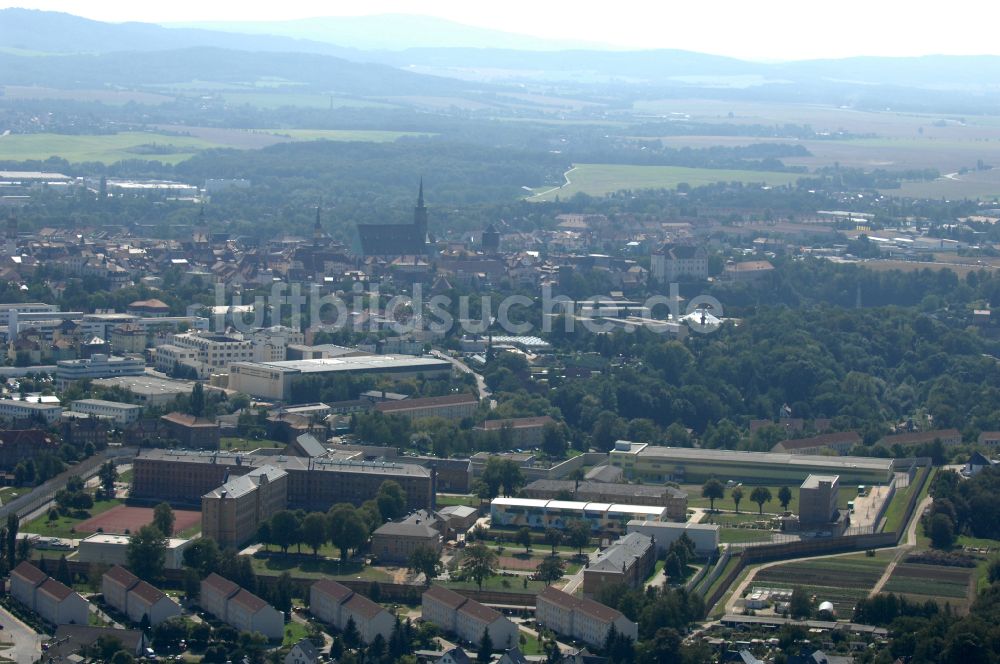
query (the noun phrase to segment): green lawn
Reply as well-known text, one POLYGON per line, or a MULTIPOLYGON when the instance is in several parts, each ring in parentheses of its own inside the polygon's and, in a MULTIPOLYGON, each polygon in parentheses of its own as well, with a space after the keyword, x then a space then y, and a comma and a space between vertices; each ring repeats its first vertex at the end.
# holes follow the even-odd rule
POLYGON ((31 490, 26 488, 8 486, 6 487, 0 488, 0 504, 5 504, 31 490))
POLYGON ((720 528, 719 535, 720 543, 736 543, 759 542, 767 542, 772 540, 773 532, 768 530, 764 530, 744 528, 720 528))
POLYGON ((73 528, 83 521, 124 503, 119 499, 100 501, 95 502, 93 507, 88 512, 88 516, 82 519, 60 516, 56 521, 48 521, 48 514, 43 514, 37 518, 21 526, 20 530, 24 532, 35 533, 45 537, 80 538, 82 534, 74 532, 73 528))
POLYGON ((574 164, 574 169, 566 174, 570 184, 555 188, 549 187, 536 188, 527 201, 551 201, 557 197, 564 200, 579 192, 599 196, 625 189, 676 188, 678 184, 686 183, 694 187, 719 182, 760 183, 770 185, 783 185, 795 182, 804 175, 798 173, 677 167, 610 164, 574 164))
MULTIPOLYGON (((702 484, 687 484, 680 487, 688 493, 688 508, 709 508, 711 503, 710 499, 702 497, 702 484)), ((750 494, 756 487, 752 485, 743 485, 743 497, 740 504, 740 513, 751 514, 757 514, 759 509, 757 504, 750 500, 750 494)), ((778 500, 778 493, 782 486, 766 486, 772 496, 772 501, 764 503, 763 510, 764 514, 781 512, 782 508, 778 500)), ((856 488, 849 486, 841 486, 838 496, 838 506, 842 509, 846 509, 848 503, 856 498, 856 488)), ((722 511, 735 512, 736 506, 731 497, 732 488, 727 488, 723 498, 715 500, 715 508, 722 511)), ((795 514, 798 510, 799 486, 789 485, 792 497, 787 509, 795 514)))
MULTIPOLYGON (((899 528, 904 528, 908 525, 902 523, 908 498, 913 486, 912 484, 904 488, 897 490, 892 501, 886 511, 884 519, 885 519, 885 524, 881 532, 898 532, 899 528)), ((927 496, 937 470, 933 467, 917 499, 917 504, 927 496)), ((922 529, 918 527, 917 531, 918 539, 922 534, 922 529)), ((916 479, 915 480, 919 478, 919 473, 916 479)))
POLYGON ((270 440, 255 440, 237 437, 222 437, 220 440, 220 449, 224 450, 243 451, 251 451, 264 448, 283 448, 287 445, 281 442, 270 440))
POLYGON ((520 646, 519 648, 524 655, 544 655, 545 653, 537 636, 528 633, 524 631, 520 631, 519 642, 520 640, 520 646))
POLYGON ((320 557, 314 558, 310 555, 304 554, 300 556, 291 552, 288 556, 275 555, 265 556, 256 555, 251 558, 252 567, 257 574, 279 575, 286 571, 295 576, 315 578, 331 577, 338 578, 352 578, 383 582, 391 581, 391 577, 380 569, 350 562, 342 564, 337 560, 320 557))
MULTIPOLYGON (((725 612, 724 608, 727 601, 732 592, 755 566, 745 568, 732 582, 728 591, 722 594, 710 613, 711 618, 721 617, 725 612)), ((741 559, 736 556, 732 556, 728 561, 724 569, 710 587, 705 590, 703 596, 708 597, 719 590, 726 578, 739 563, 741 559)))
POLYGON ((905 525, 902 522, 909 494, 912 487, 908 486, 897 490, 885 513, 883 532, 897 532, 900 527, 905 525))
POLYGON ((770 522, 774 519, 773 515, 765 513, 761 515, 756 510, 752 512, 742 512, 738 514, 731 512, 712 513, 704 516, 700 523, 713 524, 717 524, 724 527, 729 526, 739 526, 743 524, 761 523, 769 526, 770 522))
POLYGON ((468 506, 478 508, 481 500, 476 496, 470 495, 448 494, 437 494, 435 500, 438 507, 455 506, 468 506))
POLYGON ((284 637, 282 643, 283 646, 291 646, 303 639, 309 637, 309 630, 306 625, 294 621, 290 621, 285 625, 284 632, 284 637))
MULTIPOLYGON (((546 587, 542 581, 532 580, 525 576, 497 576, 489 577, 483 584, 483 589, 536 594, 546 587), (525 587, 525 579, 527 579, 527 587, 525 587)), ((442 585, 451 588, 457 588, 474 590, 478 589, 478 585, 472 581, 442 581, 442 585)))

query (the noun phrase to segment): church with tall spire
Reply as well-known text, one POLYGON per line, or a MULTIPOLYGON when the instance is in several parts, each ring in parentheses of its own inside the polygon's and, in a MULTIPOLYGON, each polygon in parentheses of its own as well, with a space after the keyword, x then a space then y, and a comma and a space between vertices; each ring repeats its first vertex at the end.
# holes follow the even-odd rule
POLYGON ((413 223, 407 224, 357 224, 362 256, 426 256, 429 250, 428 237, 428 211, 424 201, 423 181, 421 177, 418 193, 417 203, 414 209, 413 223))

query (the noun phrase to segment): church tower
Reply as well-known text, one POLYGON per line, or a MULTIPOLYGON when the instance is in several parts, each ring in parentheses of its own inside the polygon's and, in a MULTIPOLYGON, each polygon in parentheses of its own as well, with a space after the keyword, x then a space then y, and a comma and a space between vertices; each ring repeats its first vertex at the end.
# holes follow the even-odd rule
POLYGON ((427 209, 424 204, 423 187, 422 176, 420 181, 417 205, 414 210, 414 224, 417 229, 420 242, 424 242, 427 237, 427 209))
POLYGON ((321 244, 324 234, 321 222, 321 206, 317 204, 313 235, 314 246, 318 246, 321 244))
POLYGON ((5 256, 9 257, 17 254, 18 221, 12 210, 7 220, 4 250, 5 256))

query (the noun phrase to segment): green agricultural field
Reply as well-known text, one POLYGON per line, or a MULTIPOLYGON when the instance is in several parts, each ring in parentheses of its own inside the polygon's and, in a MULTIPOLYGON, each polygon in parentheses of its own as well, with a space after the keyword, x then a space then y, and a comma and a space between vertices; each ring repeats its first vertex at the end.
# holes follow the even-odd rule
POLYGON ((625 189, 675 188, 682 183, 697 186, 721 182, 759 183, 773 186, 789 184, 800 178, 802 174, 762 171, 714 169, 667 166, 646 166, 611 164, 577 164, 565 174, 569 182, 560 187, 545 187, 536 189, 527 201, 546 201, 569 198, 578 192, 599 196, 625 189))
POLYGON ((275 136, 280 137, 287 136, 296 141, 326 140, 337 141, 349 141, 376 142, 380 143, 391 142, 403 137, 426 137, 434 135, 429 133, 400 131, 372 130, 337 130, 315 129, 264 129, 255 131, 270 133, 275 136))
POLYGON ((896 566, 885 587, 885 591, 905 594, 919 600, 926 599, 945 598, 963 603, 970 596, 970 586, 976 572, 975 568, 943 567, 945 566, 903 563, 896 566))
POLYGON ((29 134, 15 134, 0 136, 0 160, 22 161, 27 160, 43 160, 53 157, 61 157, 72 163, 87 162, 100 162, 109 164, 124 160, 136 159, 176 164, 189 159, 201 151, 212 148, 256 149, 282 142, 323 140, 340 141, 391 142, 406 136, 429 136, 424 133, 412 132, 369 130, 283 130, 273 129, 243 130, 189 127, 168 129, 164 132, 127 132, 97 135, 71 135, 47 133, 29 134))
POLYGON ((123 132, 118 134, 95 135, 70 135, 46 133, 30 134, 13 134, 0 137, 0 160, 22 161, 27 160, 43 160, 53 157, 61 157, 72 163, 85 162, 100 162, 108 164, 123 160, 138 159, 174 164, 187 160, 201 150, 224 146, 193 137, 141 132, 123 132))
POLYGON ((949 200, 978 198, 989 199, 1000 199, 1000 163, 993 170, 978 171, 973 170, 963 174, 953 173, 929 182, 904 182, 899 189, 882 190, 886 193, 896 196, 903 196, 951 199, 949 200))
POLYGON ((312 93, 302 93, 250 91, 227 91, 222 93, 222 97, 227 103, 235 106, 248 105, 263 109, 275 109, 288 106, 301 108, 322 109, 352 107, 361 108, 390 108, 392 104, 377 101, 312 93))
POLYGON ((802 587, 819 601, 832 601, 839 617, 850 617, 857 601, 867 596, 871 589, 882 575, 891 557, 888 552, 880 552, 873 557, 857 554, 817 559, 783 564, 765 568, 758 572, 751 585, 768 586, 787 588, 802 587))

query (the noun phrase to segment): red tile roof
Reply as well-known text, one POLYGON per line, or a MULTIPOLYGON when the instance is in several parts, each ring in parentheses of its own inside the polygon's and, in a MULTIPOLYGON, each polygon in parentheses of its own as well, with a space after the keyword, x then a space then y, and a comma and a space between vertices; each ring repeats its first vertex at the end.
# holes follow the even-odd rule
POLYGON ((237 584, 214 573, 202 580, 202 584, 216 591, 224 597, 230 597, 241 589, 237 584))
POLYGON ((35 586, 37 586, 46 580, 49 576, 38 568, 26 561, 22 561, 11 573, 12 576, 16 575, 35 586))
POLYGON ((353 591, 341 584, 331 580, 325 579, 314 583, 312 588, 321 592, 338 603, 342 603, 351 595, 353 591))
POLYGON ((136 596, 148 605, 154 605, 166 596, 163 592, 145 581, 140 581, 131 589, 130 593, 136 596))
POLYGON ((108 578, 123 588, 128 589, 140 581, 135 575, 123 567, 116 565, 103 574, 108 578))
POLYGON ((386 611, 383 607, 371 600, 355 592, 344 604, 344 608, 349 608, 352 612, 356 613, 368 619, 372 619, 383 611, 386 611))
POLYGON ((502 616, 499 612, 476 601, 468 598, 467 601, 463 604, 459 610, 460 612, 468 615, 481 623, 488 624, 493 622, 502 616))
POLYGON ((423 593, 423 597, 429 596, 433 599, 453 609, 457 609, 466 601, 465 597, 451 590, 437 584, 431 586, 423 593))
POLYGON ((477 399, 473 395, 466 393, 435 397, 431 397, 396 401, 380 402, 375 405, 375 410, 384 413, 402 412, 424 408, 433 407, 440 407, 472 403, 477 403, 477 399))
POLYGON ((267 602, 245 589, 241 589, 230 601, 241 605, 252 613, 256 613, 268 606, 267 602))
POLYGON ((543 427, 547 424, 556 422, 551 417, 547 416, 530 417, 507 419, 487 420, 475 428, 490 431, 497 430, 501 430, 505 424, 509 424, 512 429, 543 427))
POLYGON ((605 622, 611 622, 622 616, 620 612, 598 602, 585 598, 573 596, 549 586, 548 586, 537 596, 568 610, 577 610, 605 622))
POLYGON ((73 590, 53 578, 49 578, 37 589, 41 592, 44 592, 49 595, 60 601, 65 599, 72 594, 74 594, 73 590))

